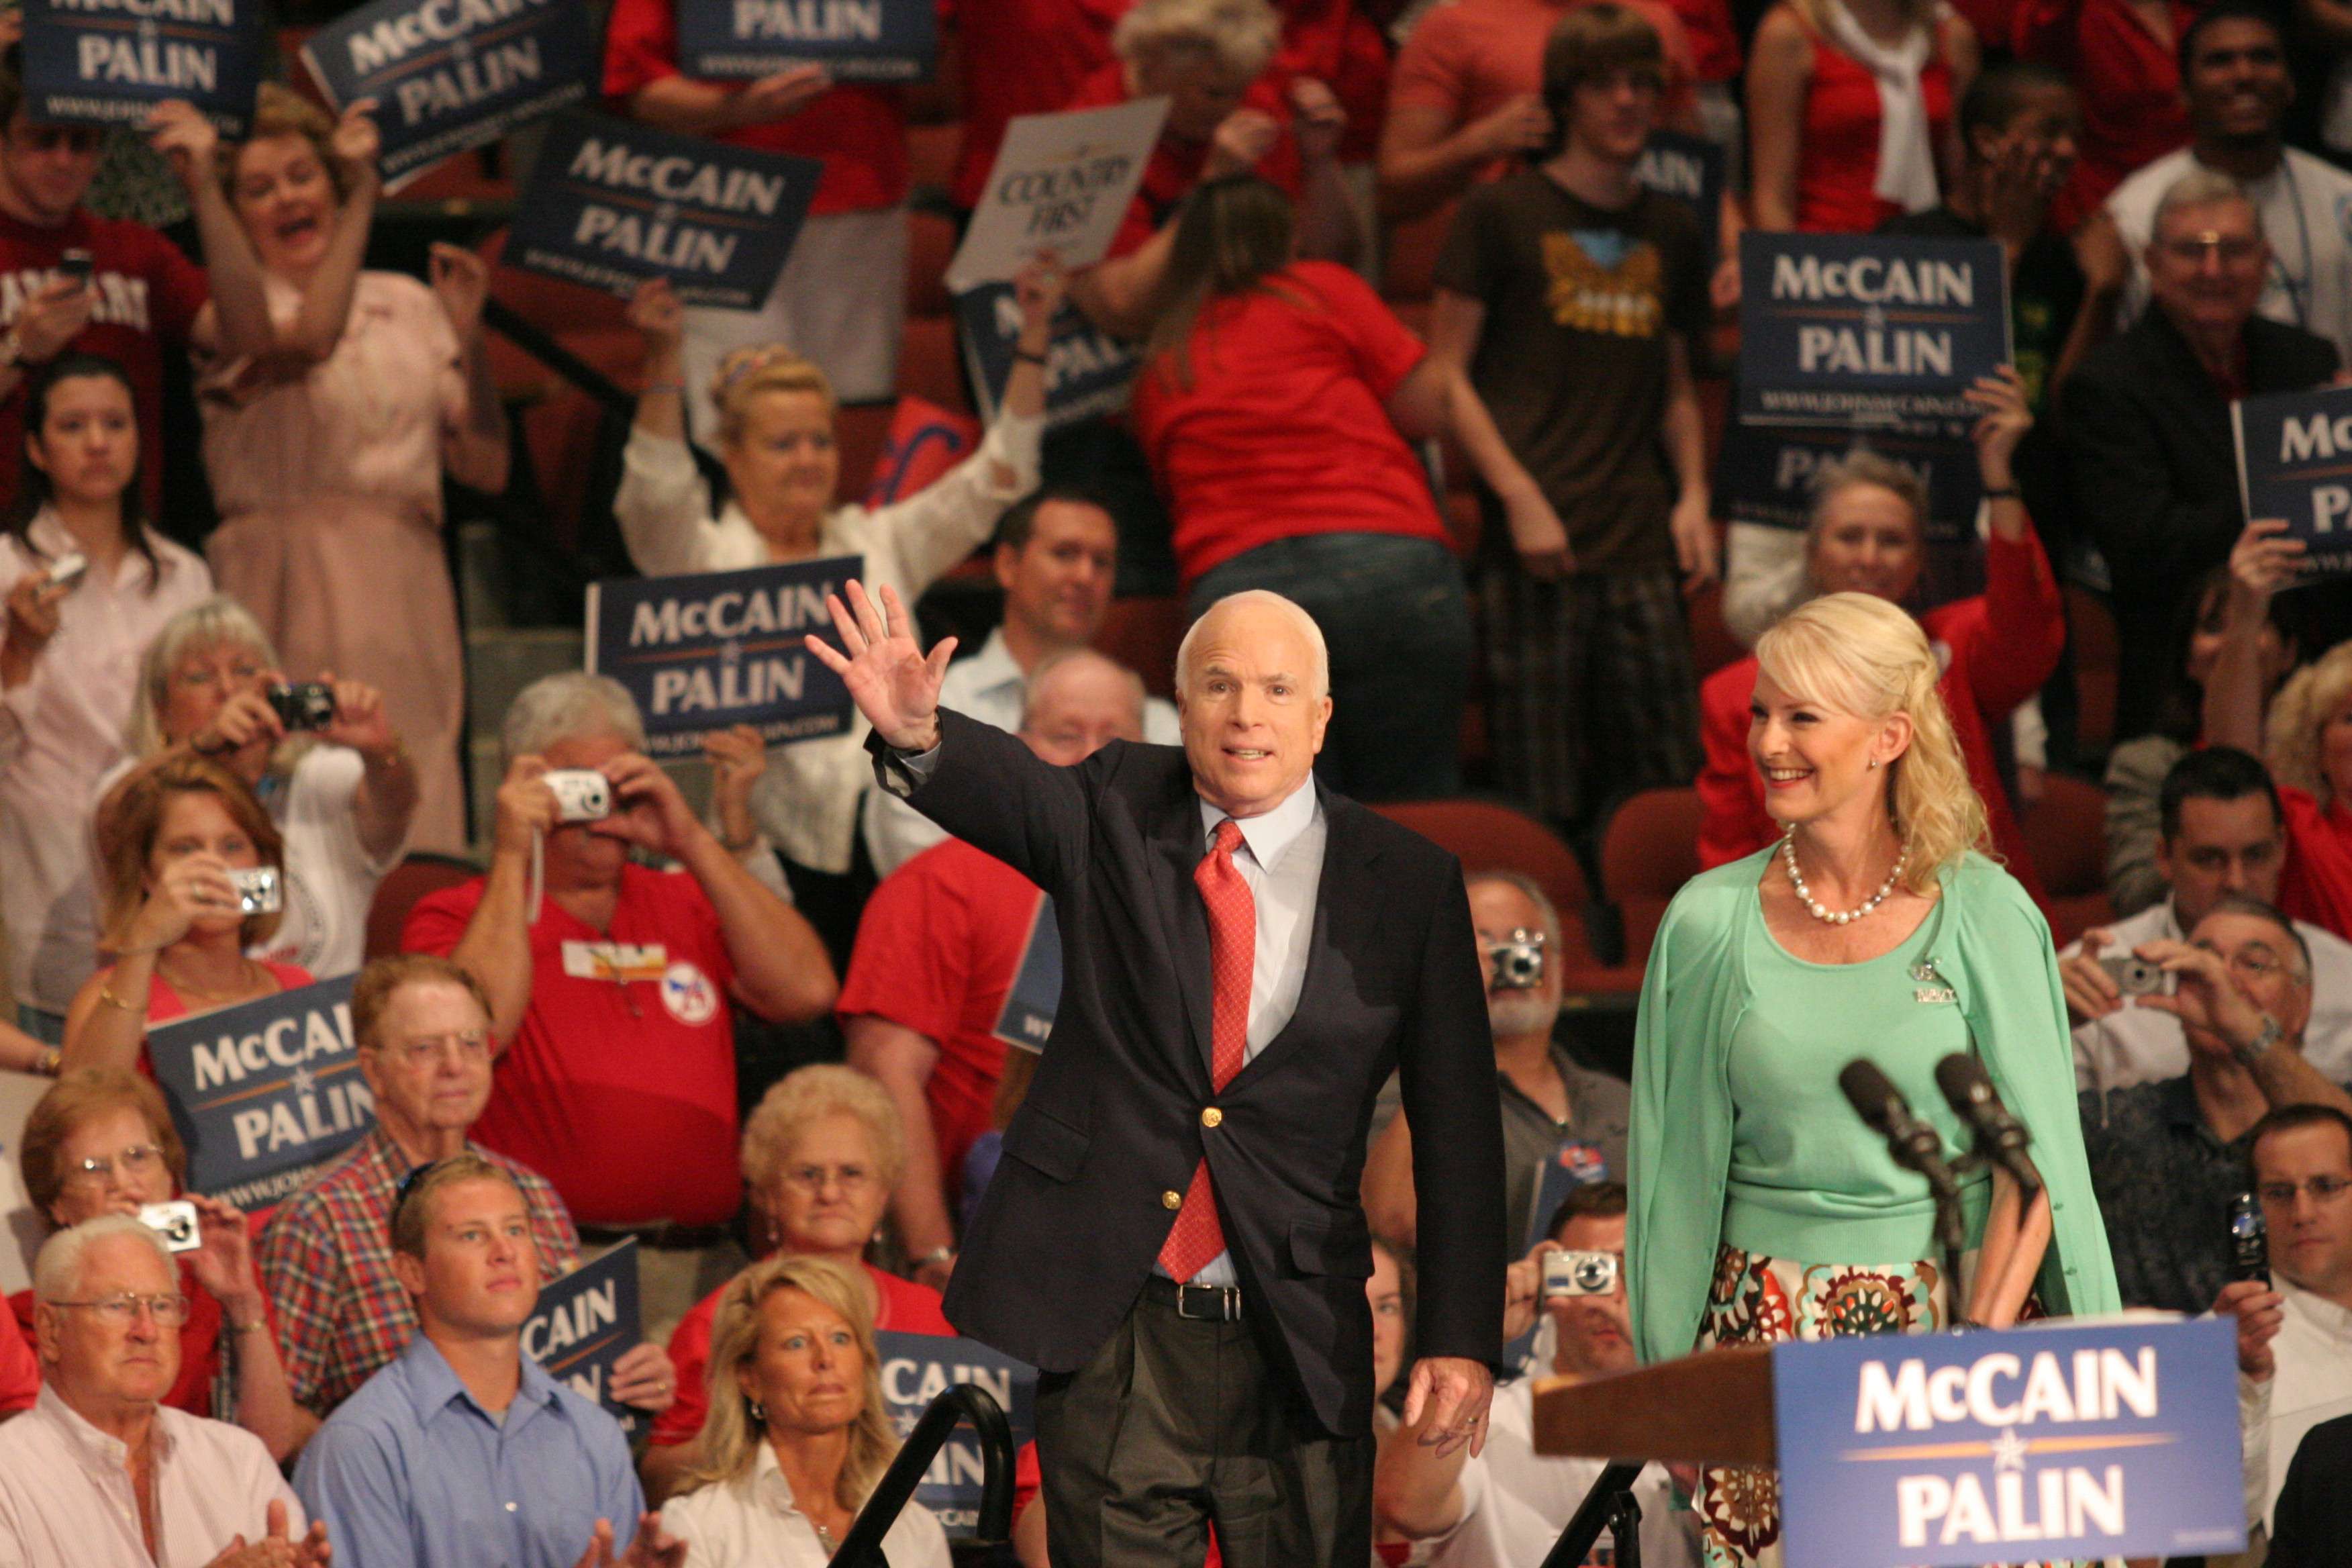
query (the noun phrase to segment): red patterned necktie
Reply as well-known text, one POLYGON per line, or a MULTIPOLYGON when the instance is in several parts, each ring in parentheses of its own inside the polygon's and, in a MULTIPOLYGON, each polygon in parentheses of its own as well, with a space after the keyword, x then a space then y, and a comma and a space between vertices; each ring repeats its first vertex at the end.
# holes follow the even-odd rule
MULTIPOLYGON (((1232 858, 1243 840, 1238 824, 1230 817, 1218 825, 1212 851, 1198 863, 1194 878, 1208 915, 1212 968, 1212 1066, 1213 1086, 1220 1091, 1244 1066, 1256 930, 1254 896, 1232 858)), ((1158 1258, 1161 1267, 1179 1283, 1187 1282, 1225 1249, 1206 1159, 1198 1165, 1158 1258)))

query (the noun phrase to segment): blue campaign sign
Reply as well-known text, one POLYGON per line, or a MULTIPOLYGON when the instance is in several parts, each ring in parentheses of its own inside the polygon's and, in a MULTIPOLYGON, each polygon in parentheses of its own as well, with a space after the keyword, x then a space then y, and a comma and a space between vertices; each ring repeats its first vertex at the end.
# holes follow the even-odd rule
POLYGON ((1930 541, 1973 539, 1982 485, 1977 458, 1966 426, 1925 420, 1902 429, 1861 432, 1828 427, 1729 424, 1725 430, 1716 474, 1715 494, 1719 506, 1731 520, 1796 530, 1808 526, 1817 477, 1824 467, 1864 447, 1900 465, 1918 479, 1929 495, 1926 533, 1930 541))
MULTIPOLYGON (((1007 1413, 1015 1453, 1034 1437, 1035 1370, 976 1342, 959 1338, 887 1331, 876 1334, 884 1398, 895 1434, 902 1438, 910 1432, 932 1399, 951 1384, 969 1383, 983 1387, 1007 1413)), ((950 1538, 969 1537, 975 1530, 985 1470, 983 1452, 968 1423, 950 1435, 917 1489, 914 1500, 937 1514, 950 1538)))
POLYGON ((1710 266, 1719 249, 1721 232, 1721 206, 1727 175, 1725 153, 1722 144, 1685 133, 1662 130, 1652 132, 1634 172, 1639 184, 1687 205, 1698 221, 1710 266))
POLYGON ((2352 574, 2352 389, 2332 388, 2314 392, 2251 398, 2231 405, 2242 498, 2246 519, 2284 519, 2288 523, 2287 536, 2303 541, 2307 550, 2303 574, 2307 580, 2352 574))
POLYGON ((2238 1552, 2245 1543, 2233 1325, 2212 1319, 2024 1328, 2005 1332, 1836 1339, 1777 1345, 1772 1353, 1784 1528, 1790 1561, 1815 1568, 1874 1568, 2238 1552))
POLYGON ((754 310, 764 302, 789 253, 823 167, 814 160, 740 148, 574 110, 564 110, 551 123, 518 205, 502 258, 509 264, 625 295, 646 276, 667 276, 685 302, 722 309, 754 310))
POLYGON ((698 751, 703 733, 750 723, 772 744, 839 733, 849 726, 853 704, 841 679, 806 651, 804 636, 815 632, 838 646, 825 600, 864 572, 862 557, 840 556, 736 571, 592 583, 586 595, 586 669, 615 679, 630 689, 646 721, 648 753, 669 757, 698 751))
POLYGON ((348 975, 150 1028, 148 1056, 188 1152, 187 1187, 250 1209, 272 1205, 303 1186, 314 1172, 365 1135, 374 1122, 373 1097, 360 1073, 347 1005, 354 977, 348 975))
POLYGON ((29 0, 24 8, 23 82, 27 113, 37 120, 101 124, 142 121, 156 102, 184 99, 204 112, 230 138, 244 136, 257 92, 265 33, 259 0, 29 0))
POLYGON ((1035 1053, 1042 1051, 1049 1038, 1056 1013, 1063 980, 1063 952, 1052 898, 1040 893, 1013 983, 991 1032, 1001 1042, 1035 1053))
MULTIPOLYGON (((1047 353, 1045 422, 1048 429, 1125 410, 1139 361, 1134 347, 1096 327, 1075 305, 1066 303, 1054 320, 1047 353)), ((993 419, 1013 371, 1022 322, 1013 287, 1010 282, 981 285, 954 297, 960 335, 984 421, 993 419)))
POLYGON ((1973 419, 1959 392, 2011 357, 2006 271, 2000 248, 1994 241, 1749 231, 1741 237, 1742 333, 1738 369, 1738 416, 1744 421, 1779 425, 1828 425, 1849 428, 1923 419, 1973 419))
POLYGON ((688 75, 714 79, 754 79, 803 63, 822 64, 835 80, 902 83, 929 78, 936 57, 936 0, 676 0, 678 57, 688 75))
POLYGON ((448 156, 498 141, 516 126, 588 96, 599 67, 598 39, 566 0, 375 0, 318 29, 302 47, 302 57, 335 107, 373 98, 382 144, 378 167, 389 190, 448 156))
POLYGON ((628 1238, 602 1257, 541 1286, 536 1308, 521 1328, 521 1348, 551 1376, 614 1416, 627 1435, 635 1436, 645 1419, 642 1414, 608 1397, 614 1363, 642 1341, 635 1241, 628 1238))

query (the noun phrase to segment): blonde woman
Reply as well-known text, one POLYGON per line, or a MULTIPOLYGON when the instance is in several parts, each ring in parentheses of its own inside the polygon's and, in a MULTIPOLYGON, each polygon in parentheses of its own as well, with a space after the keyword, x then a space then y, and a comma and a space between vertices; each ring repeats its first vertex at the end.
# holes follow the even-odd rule
MULTIPOLYGON (((1968 1316, 1982 1323, 2013 1321, 2032 1292, 2050 1314, 2109 1311, 2118 1297, 2082 1146, 2063 999, 2048 929, 2021 885, 1982 853, 1987 822, 1937 689, 1938 663, 1917 623, 1883 597, 1843 591, 1801 605, 1759 640, 1748 750, 1783 837, 1764 849, 1694 879, 1675 900, 1659 931, 1641 1001, 1634 1068, 1628 1255, 1637 1351, 1652 1363, 1714 1344, 1938 1329, 1959 1304, 1937 1258, 1932 1205, 1923 1179, 1900 1168, 1839 1095, 1839 1071, 1857 1057, 1874 1060, 1958 1155, 1968 1137, 1936 1089, 1932 1068, 1948 1053, 1973 1053, 2029 1130, 2047 1189, 2022 1215, 2008 1180, 1974 1173, 1964 1184, 1968 1247, 1979 1253, 1968 1316)), ((1780 1562, 1777 1484, 1769 1471, 1709 1470, 1698 1499, 1713 1568, 1780 1562)))
MULTIPOLYGON (((663 1528, 688 1542, 687 1568, 821 1568, 830 1559, 898 1448, 881 1394, 872 1286, 859 1271, 825 1257, 779 1257, 749 1267, 725 1289, 714 1324, 709 1377, 709 1408, 681 1492, 662 1508, 663 1528)), ((940 1520, 920 1505, 909 1501, 880 1543, 894 1568, 949 1568, 950 1557, 940 1520)))

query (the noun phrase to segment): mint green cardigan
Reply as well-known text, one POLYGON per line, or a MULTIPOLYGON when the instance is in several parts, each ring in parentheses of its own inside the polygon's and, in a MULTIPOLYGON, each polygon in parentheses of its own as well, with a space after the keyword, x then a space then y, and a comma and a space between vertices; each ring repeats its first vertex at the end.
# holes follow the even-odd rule
MULTIPOLYGON (((1743 956, 1762 919, 1757 888, 1771 847, 1694 878, 1673 900, 1655 938, 1641 997, 1633 1067, 1627 1248, 1630 1301, 1637 1352, 1645 1364, 1689 1353, 1700 1327, 1721 1234, 1734 1130, 1727 1050, 1750 994, 1743 956)), ((2120 1305, 2105 1236, 2084 1151, 2063 993, 2049 928, 2020 884, 1990 860, 1972 852, 1944 876, 1939 927, 1924 957, 1955 993, 1973 1045, 2003 1100, 2032 1131, 2033 1156, 2052 1196, 2054 1238, 2037 1281, 2041 1302, 2053 1317, 2113 1311, 2120 1305)), ((1857 1117, 1822 1134, 1874 1138, 1857 1117)))

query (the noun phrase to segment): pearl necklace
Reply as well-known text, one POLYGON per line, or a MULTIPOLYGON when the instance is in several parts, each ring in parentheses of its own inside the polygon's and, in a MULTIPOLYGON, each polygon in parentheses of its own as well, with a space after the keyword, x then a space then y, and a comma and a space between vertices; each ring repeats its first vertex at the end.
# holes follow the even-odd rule
POLYGON ((1891 894, 1907 862, 1907 848, 1899 854, 1885 882, 1870 899, 1853 910, 1832 912, 1812 898, 1798 866, 1792 828, 1783 837, 1782 857, 1788 877, 1800 900, 1813 917, 1826 923, 1843 925, 1872 914, 1891 894))

